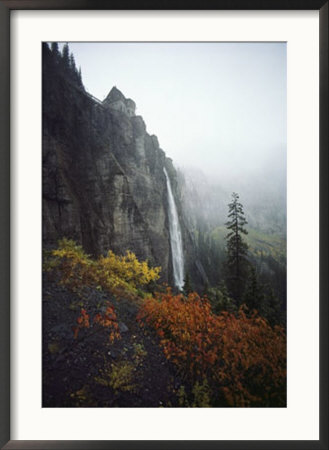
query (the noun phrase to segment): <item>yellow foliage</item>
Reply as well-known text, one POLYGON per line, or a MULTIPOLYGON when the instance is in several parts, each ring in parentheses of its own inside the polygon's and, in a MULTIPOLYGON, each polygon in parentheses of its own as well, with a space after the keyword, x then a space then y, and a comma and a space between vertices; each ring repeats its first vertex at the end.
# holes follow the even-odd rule
POLYGON ((133 358, 134 362, 137 366, 143 364, 143 362, 147 355, 147 352, 144 347, 143 344, 138 343, 134 343, 133 346, 134 351, 133 358))
POLYGON ((134 391, 136 387, 133 381, 135 368, 133 364, 127 361, 123 361, 111 364, 107 363, 104 368, 99 370, 100 377, 95 377, 95 381, 99 384, 103 386, 112 388, 115 391, 134 391))
POLYGON ((147 284, 152 281, 156 281, 159 277, 160 267, 149 268, 147 261, 139 262, 134 253, 127 251, 126 255, 122 256, 115 255, 112 251, 109 251, 106 257, 101 256, 96 263, 98 272, 105 286, 110 288, 120 286, 137 288, 137 286, 142 286, 147 284))
POLYGON ((51 252, 51 259, 47 261, 43 268, 47 271, 51 271, 55 269, 59 269, 61 284, 65 285, 75 292, 79 292, 86 287, 93 287, 99 290, 103 289, 113 292, 119 288, 123 289, 134 294, 139 286, 143 286, 158 279, 161 267, 151 268, 146 261, 139 262, 134 253, 127 251, 126 255, 122 256, 116 255, 110 250, 106 256, 100 256, 98 259, 94 260, 84 252, 81 246, 77 245, 74 241, 65 238, 59 241, 59 247, 51 252))
POLYGON ((202 383, 197 382, 194 386, 192 391, 194 396, 194 400, 192 406, 195 407, 211 407, 210 400, 210 398, 211 392, 206 379, 204 379, 202 383))
POLYGON ((181 385, 177 393, 178 403, 179 407, 211 407, 210 400, 211 391, 209 387, 206 379, 203 379, 202 383, 196 382, 193 387, 190 401, 183 385, 181 385))
POLYGON ((179 389, 177 393, 178 401, 179 408, 180 407, 189 407, 189 404, 187 396, 185 389, 185 388, 182 384, 179 389))

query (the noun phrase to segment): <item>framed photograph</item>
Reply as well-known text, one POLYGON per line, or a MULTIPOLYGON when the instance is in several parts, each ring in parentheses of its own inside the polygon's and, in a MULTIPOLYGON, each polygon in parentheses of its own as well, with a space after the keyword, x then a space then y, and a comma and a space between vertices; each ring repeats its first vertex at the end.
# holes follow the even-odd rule
POLYGON ((243 449, 252 448, 328 449, 328 3, 307 1, 285 2, 223 2, 219 5, 135 5, 103 2, 0 1, 0 70, 1 206, 1 448, 243 449))

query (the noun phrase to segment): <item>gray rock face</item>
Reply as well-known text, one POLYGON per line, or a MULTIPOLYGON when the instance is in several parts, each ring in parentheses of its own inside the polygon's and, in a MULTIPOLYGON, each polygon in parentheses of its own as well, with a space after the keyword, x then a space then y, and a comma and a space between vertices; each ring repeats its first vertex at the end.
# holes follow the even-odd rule
POLYGON ((45 247, 55 247, 59 238, 67 237, 80 243, 88 253, 95 256, 106 253, 110 249, 119 254, 123 254, 128 250, 133 251, 140 260, 148 260, 151 265, 161 266, 161 281, 172 283, 172 267, 167 205, 167 187, 163 167, 167 168, 181 221, 183 244, 186 260, 185 268, 196 281, 197 276, 195 248, 182 212, 177 185, 177 175, 172 162, 161 149, 157 138, 148 134, 142 117, 135 115, 136 104, 130 99, 126 99, 115 86, 102 103, 84 91, 84 87, 73 82, 61 68, 59 63, 45 56, 43 69, 43 242, 45 247))
MULTIPOLYGON (((172 164, 159 147, 158 140, 147 133, 143 119, 139 116, 130 116, 124 112, 101 105, 94 101, 84 92, 57 75, 53 77, 49 76, 43 81, 43 240, 45 246, 54 246, 59 238, 68 237, 81 243, 87 252, 96 255, 105 253, 109 248, 120 255, 131 249, 139 259, 148 259, 152 265, 161 265, 163 282, 170 280, 171 262, 167 213, 166 184, 163 167, 168 166, 174 172, 172 164)), ((115 100, 126 101, 120 91, 114 90, 115 100)))
POLYGON ((131 117, 135 115, 136 106, 135 102, 131 99, 126 99, 122 93, 115 87, 113 87, 110 92, 106 98, 103 102, 103 105, 111 109, 119 111, 124 113, 131 117))

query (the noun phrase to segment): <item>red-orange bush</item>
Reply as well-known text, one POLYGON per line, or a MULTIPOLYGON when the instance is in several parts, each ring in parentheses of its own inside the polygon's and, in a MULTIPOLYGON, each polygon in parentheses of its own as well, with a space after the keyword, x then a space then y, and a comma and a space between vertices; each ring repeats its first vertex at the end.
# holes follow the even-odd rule
POLYGON ((95 324, 98 324, 104 327, 111 329, 109 337, 110 341, 111 342, 112 342, 116 339, 120 338, 119 328, 118 326, 116 313, 115 312, 113 306, 109 305, 106 309, 105 313, 103 315, 99 313, 95 315, 94 319, 93 320, 95 324))
POLYGON ((74 334, 74 338, 77 339, 80 329, 84 328, 88 328, 90 327, 89 316, 85 309, 81 309, 80 316, 78 316, 77 320, 76 318, 77 326, 72 327, 74 334))
POLYGON ((204 374, 211 365, 214 364, 218 357, 218 346, 220 334, 220 330, 217 325, 217 317, 211 313, 211 308, 209 302, 205 299, 200 298, 197 293, 190 293, 186 299, 182 294, 173 296, 169 289, 166 294, 158 294, 156 298, 148 298, 144 303, 138 315, 138 319, 141 324, 145 323, 155 328, 159 337, 167 359, 170 359, 181 368, 184 372, 188 372, 192 376, 204 374))
MULTIPOLYGON (((119 327, 118 328, 117 318, 113 306, 109 304, 103 314, 98 313, 94 316, 93 321, 94 327, 100 326, 103 327, 108 328, 110 332, 109 337, 110 342, 120 338, 119 327)), ((74 334, 74 338, 77 339, 79 332, 82 328, 90 328, 90 317, 85 309, 81 309, 80 316, 76 319, 77 326, 72 327, 74 334)), ((99 330, 94 328, 90 334, 93 334, 99 330)))
POLYGON ((213 377, 220 387, 229 406, 247 406, 251 405, 268 406, 272 405, 284 406, 286 392, 285 388, 286 382, 286 337, 283 329, 277 326, 272 328, 265 319, 261 317, 255 311, 251 317, 247 317, 244 311, 241 307, 237 316, 224 312, 217 317, 222 331, 220 349, 220 359, 218 367, 213 373, 213 377))
POLYGON ((271 328, 268 323, 255 312, 251 317, 247 317, 242 307, 236 316, 232 313, 224 312, 219 315, 213 314, 208 298, 200 298, 198 294, 194 293, 189 294, 187 298, 181 294, 173 296, 169 290, 166 294, 158 294, 156 298, 147 298, 139 312, 138 319, 142 326, 149 325, 155 329, 158 335, 166 357, 176 364, 180 371, 194 383, 196 378, 207 378, 212 385, 214 397, 224 397, 228 406, 273 405, 281 406, 285 403, 286 354, 285 335, 283 329, 279 327, 271 328))

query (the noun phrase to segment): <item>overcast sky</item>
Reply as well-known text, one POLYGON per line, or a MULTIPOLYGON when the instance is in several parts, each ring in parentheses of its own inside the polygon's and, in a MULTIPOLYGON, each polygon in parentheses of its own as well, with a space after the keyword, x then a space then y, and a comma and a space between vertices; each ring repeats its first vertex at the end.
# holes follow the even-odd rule
POLYGON ((137 106, 137 114, 143 117, 149 133, 157 135, 161 147, 177 166, 195 166, 214 177, 234 176, 242 171, 249 173, 264 167, 285 167, 286 149, 286 45, 282 43, 69 43, 70 49, 74 54, 77 66, 81 66, 83 81, 87 90, 102 101, 114 85, 127 97, 133 99, 137 106))

